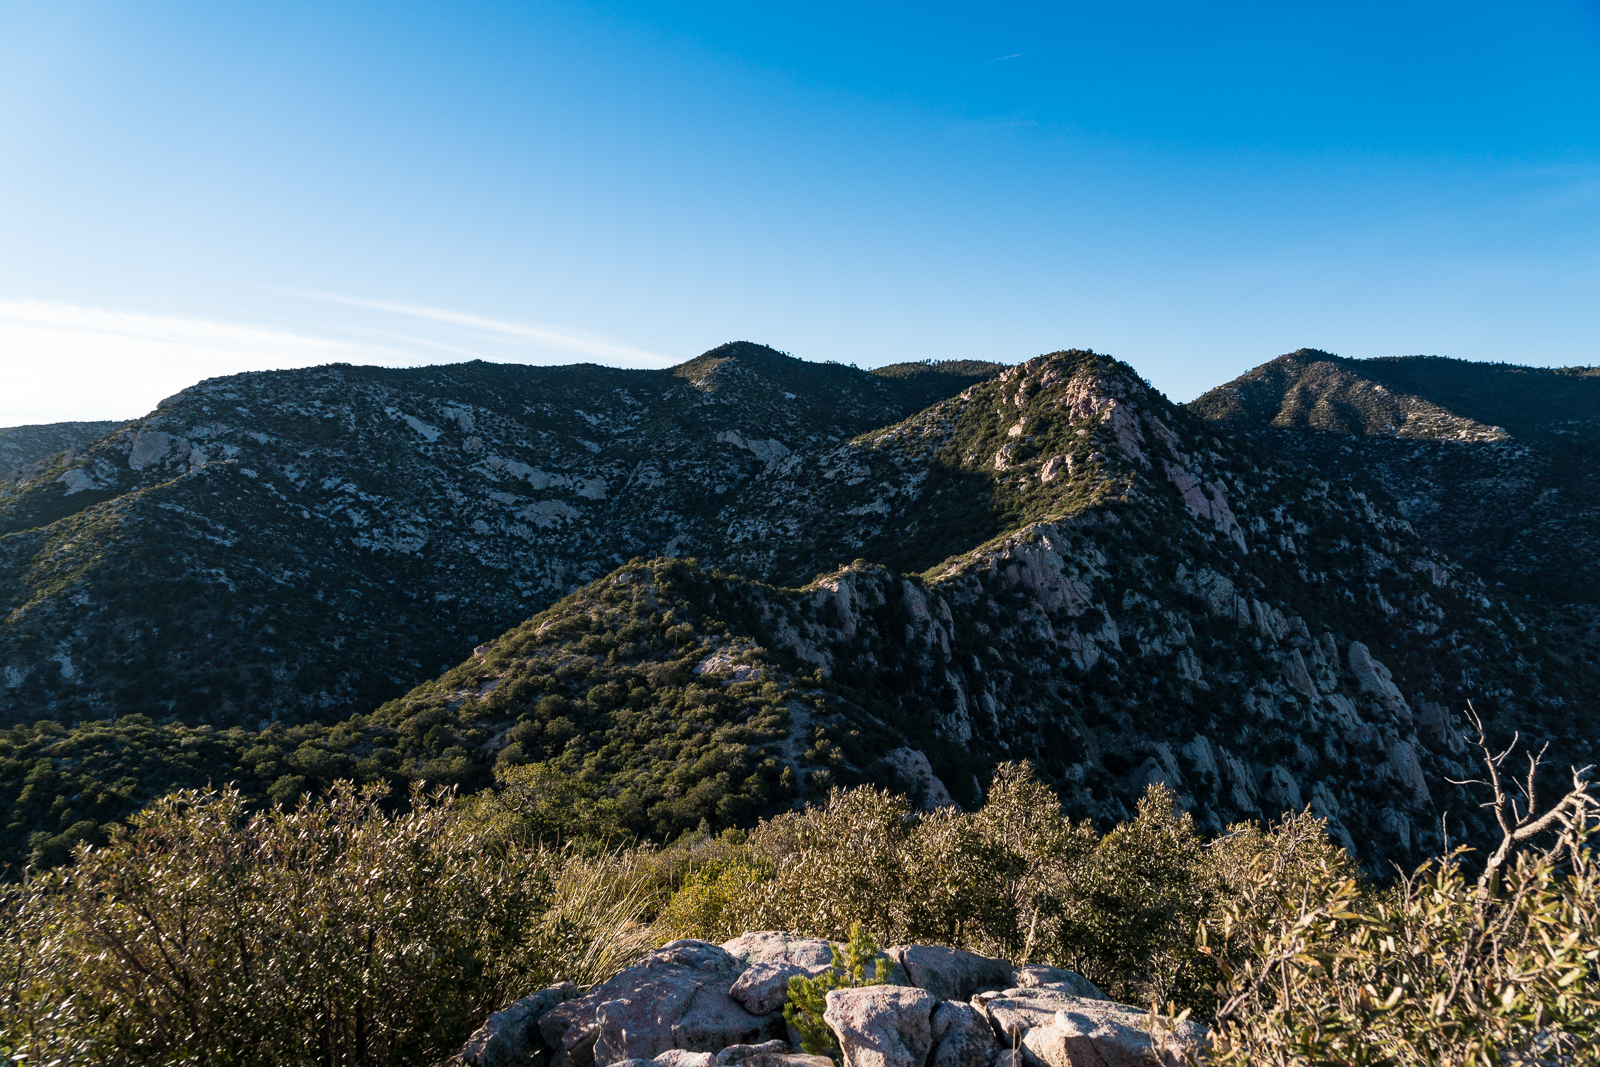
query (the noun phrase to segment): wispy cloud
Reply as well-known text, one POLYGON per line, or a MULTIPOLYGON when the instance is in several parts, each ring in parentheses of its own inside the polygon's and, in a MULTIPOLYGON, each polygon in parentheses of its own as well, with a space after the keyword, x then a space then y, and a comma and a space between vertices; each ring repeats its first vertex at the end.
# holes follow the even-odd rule
POLYGON ((198 317, 131 312, 55 301, 0 297, 0 426, 53 421, 131 418, 147 413, 163 398, 206 378, 257 370, 287 369, 336 362, 404 366, 441 362, 438 352, 456 359, 550 362, 548 353, 574 353, 608 365, 659 368, 675 360, 607 338, 560 326, 498 319, 424 305, 319 294, 298 294, 331 303, 439 323, 456 329, 436 339, 383 328, 391 323, 331 323, 316 327, 282 328, 198 317), (456 342, 474 337, 490 339, 485 352, 456 342), (539 359, 529 348, 543 348, 547 355, 539 359))
POLYGON ((1004 63, 1030 55, 1034 54, 1037 50, 1026 50, 1028 51, 994 57, 983 62, 981 66, 989 66, 1000 63, 1004 63))
POLYGON ((0 426, 31 422, 135 417, 152 409, 159 400, 203 378, 252 370, 281 369, 334 362, 419 363, 417 356, 389 345, 315 336, 278 328, 193 317, 130 312, 52 301, 0 297, 0 426))
POLYGON ((364 326, 343 325, 342 329, 350 333, 385 339, 403 344, 443 352, 473 360, 496 361, 496 357, 473 349, 390 331, 364 326))
POLYGON ((505 337, 515 338, 558 350, 590 356, 608 363, 630 366, 661 367, 672 365, 676 360, 604 337, 567 327, 545 323, 498 319, 475 314, 419 304, 367 299, 332 294, 303 293, 299 295, 333 303, 402 315, 463 327, 505 337))

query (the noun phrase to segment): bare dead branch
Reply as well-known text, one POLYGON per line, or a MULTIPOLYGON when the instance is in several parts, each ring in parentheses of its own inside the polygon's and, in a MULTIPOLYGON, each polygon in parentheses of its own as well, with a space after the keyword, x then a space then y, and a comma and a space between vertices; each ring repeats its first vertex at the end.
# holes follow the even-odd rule
POLYGON ((1583 824, 1600 816, 1600 803, 1594 796, 1587 776, 1591 768, 1572 768, 1572 788, 1542 815, 1538 813, 1537 778, 1549 745, 1543 745, 1538 753, 1528 753, 1528 769, 1525 778, 1511 780, 1525 806, 1506 791, 1501 773, 1502 765, 1520 742, 1520 732, 1515 734, 1510 745, 1498 754, 1491 748, 1480 716, 1469 701, 1467 715, 1477 732, 1475 746, 1480 752, 1489 777, 1487 783, 1493 796, 1479 806, 1492 811, 1502 832, 1501 842, 1488 859, 1478 883, 1480 897, 1486 899, 1491 881, 1521 845, 1546 832, 1559 827, 1562 832, 1558 841, 1547 850, 1547 855, 1572 848, 1570 843, 1583 824))

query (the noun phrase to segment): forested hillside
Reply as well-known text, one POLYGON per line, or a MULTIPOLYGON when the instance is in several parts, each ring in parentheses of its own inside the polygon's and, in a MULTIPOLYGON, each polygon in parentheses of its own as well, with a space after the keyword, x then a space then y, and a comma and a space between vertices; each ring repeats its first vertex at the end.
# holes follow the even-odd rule
MULTIPOLYGON (((60 537, 73 564, 12 613, 8 634, 24 650, 30 627, 61 619, 68 647, 9 693, 53 702, 60 721, 13 728, 4 756, 17 771, 5 843, 12 858, 54 856, 172 786, 233 780, 256 799, 286 801, 342 778, 486 785, 497 767, 538 765, 570 784, 569 817, 644 839, 737 826, 821 797, 836 783, 888 782, 930 802, 980 803, 997 762, 1027 757, 1079 818, 1123 820, 1149 783, 1168 784, 1206 830, 1309 805, 1341 843, 1370 863, 1415 858, 1442 847, 1441 818, 1455 840, 1489 829, 1449 782, 1466 774, 1460 714, 1471 699, 1498 738, 1519 730, 1550 742, 1557 758, 1586 761, 1592 744, 1594 669, 1530 629, 1527 610, 1435 546, 1381 499, 1172 405, 1116 360, 1086 352, 1056 353, 986 378, 988 368, 910 365, 875 376, 824 366, 843 399, 792 411, 807 364, 742 349, 715 353, 666 377, 673 412, 594 451, 533 432, 523 460, 505 460, 512 434, 482 410, 437 425, 363 400, 384 433, 332 439, 390 449, 368 477, 412 488, 419 503, 477 486, 409 552, 375 546, 394 502, 313 477, 312 459, 281 450, 279 474, 168 434, 162 479, 8 539, 12 548, 60 537), (223 575, 176 574, 160 597, 147 582, 178 558, 130 534, 121 508, 239 535, 175 542, 214 553, 223 575), (382 687, 428 669, 414 642, 475 641, 434 679, 389 699, 382 687), (849 422, 894 414, 894 382, 947 392, 944 400, 852 436, 849 422), (122 558, 135 568, 124 595, 149 600, 125 614, 101 597, 122 558), (145 718, 114 723, 102 706, 121 685, 140 692, 145 718), (373 695, 363 712, 343 714, 329 689, 364 679, 373 695), (545 528, 515 515, 557 505, 588 511, 545 528), (798 447, 755 428, 761 396, 798 447), (597 555, 597 542, 624 549, 633 538, 663 542, 631 559, 597 555), (527 621, 486 633, 488 613, 521 605, 527 621), (159 501, 176 492, 201 495, 182 515, 159 501), (87 667, 89 648, 116 651, 125 661, 87 667), (295 521, 322 539, 271 540, 295 521), (555 573, 594 579, 561 597, 555 573), (79 532, 93 522, 111 529, 101 549, 79 532), (618 466, 606 448, 656 450, 618 466), (253 667, 227 659, 240 646, 259 658, 253 667), (170 676, 150 648, 184 664, 170 676), (252 599, 270 573, 273 601, 252 599)), ((111 465, 115 435, 84 463, 111 465)))

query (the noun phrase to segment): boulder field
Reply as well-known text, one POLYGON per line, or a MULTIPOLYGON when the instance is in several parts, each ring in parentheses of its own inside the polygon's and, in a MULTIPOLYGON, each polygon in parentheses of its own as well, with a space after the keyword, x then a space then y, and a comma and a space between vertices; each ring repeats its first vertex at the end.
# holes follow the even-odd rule
MULTIPOLYGON (((832 965, 832 943, 779 932, 756 932, 719 945, 697 940, 675 940, 585 993, 569 982, 537 991, 489 1017, 449 1063, 475 1067, 833 1067, 829 1057, 799 1053, 800 1039, 782 1016, 790 977, 819 975, 832 965)), ((885 950, 893 968, 886 984, 829 991, 824 1020, 838 1041, 845 1067, 1178 1067, 1203 1038, 1202 1028, 1187 1022, 1172 1032, 1152 1030, 1145 1010, 1111 1002, 1098 988, 1075 972, 1039 965, 1013 966, 1004 960, 939 946, 909 945, 885 950)))

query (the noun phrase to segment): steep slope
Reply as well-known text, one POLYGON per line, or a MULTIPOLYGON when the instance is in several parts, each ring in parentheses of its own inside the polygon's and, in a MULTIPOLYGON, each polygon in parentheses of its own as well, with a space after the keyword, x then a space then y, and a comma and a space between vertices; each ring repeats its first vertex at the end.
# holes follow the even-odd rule
POLYGON ((117 422, 91 421, 25 425, 0 429, 0 486, 9 485, 27 477, 32 467, 63 451, 79 449, 121 425, 117 422))
POLYGON ((707 519, 758 472, 801 448, 837 441, 896 420, 996 368, 916 364, 873 374, 834 364, 809 364, 757 345, 738 342, 668 371, 623 371, 591 366, 540 368, 475 363, 407 371, 343 366, 236 376, 200 383, 78 453, 66 453, 0 495, 0 581, 11 602, 0 640, 0 721, 83 718, 134 712, 221 724, 287 717, 333 719, 376 704, 454 662, 472 646, 636 554, 690 554, 709 540, 707 519))
POLYGON ((1350 360, 1304 349, 1272 361, 1190 403, 1194 413, 1285 450, 1300 463, 1365 487, 1418 527, 1424 537, 1514 595, 1551 605, 1571 605, 1562 612, 1583 630, 1600 623, 1600 369, 1544 369, 1426 357, 1350 360))
MULTIPOLYGON (((555 584, 504 603, 525 619, 432 681, 336 726, 163 727, 169 734, 157 774, 187 781, 205 764, 279 800, 344 775, 477 785, 499 763, 541 763, 577 795, 585 824, 664 838, 704 823, 735 825, 816 796, 833 783, 895 782, 932 800, 976 803, 997 760, 1032 759, 1082 817, 1125 818, 1137 795, 1153 780, 1175 788, 1208 829, 1308 804, 1371 863, 1403 860, 1487 832, 1469 801, 1445 780, 1467 774, 1462 724, 1454 714, 1472 699, 1492 730, 1550 740, 1555 758, 1590 761, 1596 711, 1594 668, 1561 660, 1507 601, 1368 493, 1155 394, 1125 365, 1090 352, 1054 353, 976 383, 950 377, 945 400, 855 432, 898 401, 849 368, 824 369, 829 390, 864 389, 830 410, 825 392, 774 353, 713 355, 677 370, 659 396, 633 395, 643 410, 634 424, 541 380, 549 422, 501 414, 461 384, 398 385, 327 368, 327 405, 341 397, 336 442, 357 442, 334 463, 334 446, 305 447, 315 425, 303 411, 280 463, 243 467, 244 432, 228 439, 240 453, 148 425, 129 431, 127 459, 141 457, 140 434, 166 433, 166 479, 59 522, 50 535, 191 491, 187 505, 227 516, 233 499, 255 499, 261 529, 285 530, 269 507, 330 500, 316 512, 345 545, 398 505, 368 488, 370 500, 322 479, 381 477, 397 496, 413 480, 463 497, 412 551, 350 553, 341 586, 325 568, 295 573, 275 618, 297 622, 318 591, 373 581, 332 632, 265 633, 264 627, 224 619, 308 672, 340 668, 310 657, 343 639, 371 670, 379 641, 417 640, 423 624, 392 613, 408 604, 401 572, 371 568, 369 559, 443 576, 411 617, 464 636, 463 612, 553 559, 594 580, 550 604, 555 584), (584 515, 554 528, 561 536, 519 541, 497 580, 472 584, 497 531, 482 500, 548 478, 539 493, 584 515), (804 402, 781 438, 766 420, 804 402), (469 427, 434 412, 472 404, 469 427)), ((77 824, 116 810, 120 800, 75 778, 47 805, 42 787, 14 800, 7 839, 58 851, 77 824)), ((79 736, 105 727, 11 733, 14 763, 60 776, 118 763, 79 736)), ((209 557, 257 603, 264 585, 223 548, 209 557)), ((95 560, 87 531, 63 557, 95 560)), ((204 392, 185 401, 214 407, 231 398, 204 392)), ((904 367, 902 380, 928 381, 929 369, 904 367)))
POLYGON ((1062 792, 1074 814, 1115 820, 1151 780, 1173 784, 1209 828, 1309 803, 1353 849, 1374 862, 1438 848, 1442 814, 1458 837, 1484 832, 1466 799, 1444 780, 1467 772, 1458 708, 1471 697, 1502 736, 1517 728, 1552 740, 1559 755, 1585 758, 1593 725, 1592 674, 1574 674, 1550 657, 1506 603, 1362 495, 1233 445, 1143 385, 1126 367, 1091 353, 1065 353, 1024 364, 895 426, 774 465, 718 517, 730 525, 719 554, 746 575, 826 572, 793 587, 636 562, 481 650, 482 656, 373 716, 449 732, 494 716, 509 760, 547 760, 567 779, 586 782, 628 827, 644 834, 793 802, 841 780, 913 778, 914 749, 957 801, 974 802, 996 760, 1030 758, 1062 792), (965 529, 968 550, 928 562, 965 529), (856 552, 864 558, 834 571, 823 561, 856 552), (672 747, 694 737, 702 747, 685 756, 672 747))

